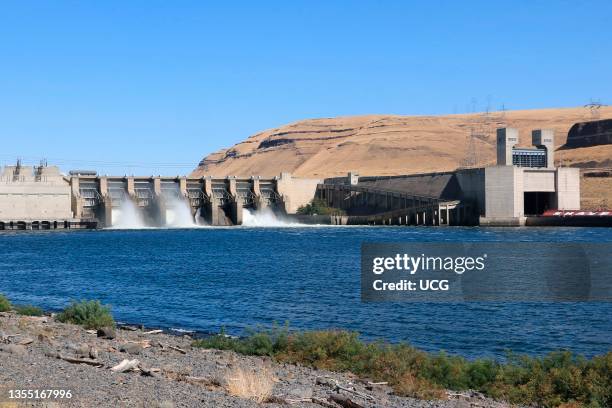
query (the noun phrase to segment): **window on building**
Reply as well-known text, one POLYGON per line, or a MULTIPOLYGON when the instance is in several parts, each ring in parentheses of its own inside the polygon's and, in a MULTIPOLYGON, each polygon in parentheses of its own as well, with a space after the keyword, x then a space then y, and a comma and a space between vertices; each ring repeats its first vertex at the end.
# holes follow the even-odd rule
POLYGON ((546 150, 544 149, 513 149, 512 159, 513 165, 521 167, 546 167, 547 163, 546 150))

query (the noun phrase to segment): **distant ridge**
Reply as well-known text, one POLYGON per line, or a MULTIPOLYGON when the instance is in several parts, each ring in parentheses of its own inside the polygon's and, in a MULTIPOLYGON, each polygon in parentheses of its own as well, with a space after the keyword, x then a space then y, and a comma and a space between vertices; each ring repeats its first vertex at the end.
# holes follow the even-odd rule
MULTIPOLYGON (((454 170, 459 167, 493 164, 495 156, 495 129, 502 126, 515 127, 521 131, 521 145, 530 145, 531 129, 550 128, 555 130, 557 148, 565 143, 568 131, 575 122, 612 118, 612 107, 603 106, 599 110, 599 118, 593 118, 590 110, 583 107, 499 112, 437 116, 373 115, 304 120, 261 132, 235 145, 204 157, 190 176, 198 177, 204 175, 224 176, 228 175, 245 176, 251 175, 274 176, 285 170, 301 177, 327 177, 343 175, 350 171, 357 171, 362 175, 391 175, 454 170)), ((575 149, 559 150, 557 160, 566 165, 585 167, 612 167, 612 144, 575 149)))

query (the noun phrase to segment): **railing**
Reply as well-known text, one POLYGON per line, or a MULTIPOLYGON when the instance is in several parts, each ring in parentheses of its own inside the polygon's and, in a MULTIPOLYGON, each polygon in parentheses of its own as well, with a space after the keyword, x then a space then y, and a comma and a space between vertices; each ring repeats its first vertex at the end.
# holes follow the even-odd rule
POLYGON ((101 201, 101 197, 98 191, 94 188, 84 188, 79 190, 79 195, 83 200, 83 208, 89 208, 94 207, 101 201))
POLYGON ((29 182, 47 182, 49 177, 45 176, 0 176, 0 182, 10 184, 10 183, 29 182))
POLYGON ((188 187, 187 192, 187 197, 191 206, 192 207, 196 208, 200 207, 206 202, 208 202, 208 198, 200 188, 193 188, 189 189, 188 187))
POLYGON ((260 189, 260 196, 262 200, 264 200, 265 203, 269 204, 281 201, 281 197, 275 190, 271 189, 260 189))
POLYGON ((236 193, 237 197, 236 198, 241 201, 242 205, 251 205, 255 202, 257 198, 255 194, 250 190, 244 189, 238 189, 236 193))
POLYGON ((233 198, 231 195, 225 188, 213 187, 212 194, 212 198, 220 202, 221 205, 225 205, 233 200, 233 198))

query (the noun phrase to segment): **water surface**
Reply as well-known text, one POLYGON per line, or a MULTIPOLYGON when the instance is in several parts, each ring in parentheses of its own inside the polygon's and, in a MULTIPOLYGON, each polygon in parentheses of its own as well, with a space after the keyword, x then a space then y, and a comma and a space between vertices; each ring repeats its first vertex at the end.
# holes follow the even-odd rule
POLYGON ((209 228, 181 230, 130 230, 0 234, 0 290, 15 303, 31 303, 47 309, 61 309, 72 299, 99 299, 111 305, 117 320, 159 327, 214 332, 223 327, 230 333, 242 334, 246 328, 287 322, 295 329, 344 328, 359 331, 364 338, 407 342, 426 350, 444 350, 469 357, 488 356, 503 357, 506 350, 537 355, 564 347, 589 356, 610 351, 612 343, 612 303, 470 303, 448 304, 414 303, 384 303, 368 304, 360 302, 360 246, 362 242, 425 241, 531 241, 535 242, 578 241, 612 242, 612 229, 572 228, 509 228, 503 229, 402 227, 308 227, 304 228, 209 228))

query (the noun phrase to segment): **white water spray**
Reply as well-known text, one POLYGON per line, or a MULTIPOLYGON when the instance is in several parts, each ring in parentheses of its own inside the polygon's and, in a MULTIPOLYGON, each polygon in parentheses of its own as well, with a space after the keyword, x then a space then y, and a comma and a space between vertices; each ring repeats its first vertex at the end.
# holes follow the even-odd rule
POLYGON ((147 228, 144 222, 142 215, 136 205, 129 199, 122 200, 119 208, 112 208, 112 229, 140 229, 147 228))
POLYGON ((177 197, 173 197, 166 199, 166 227, 171 228, 194 228, 198 226, 195 221, 194 217, 191 212, 191 209, 188 202, 177 197))
POLYGON ((261 210, 244 209, 242 226, 251 227, 291 227, 304 226, 296 222, 289 221, 278 216, 269 208, 265 208, 261 210))
POLYGON ((201 214, 201 208, 197 208, 195 215, 195 221, 197 225, 198 226, 200 227, 207 226, 207 224, 204 220, 201 214))

